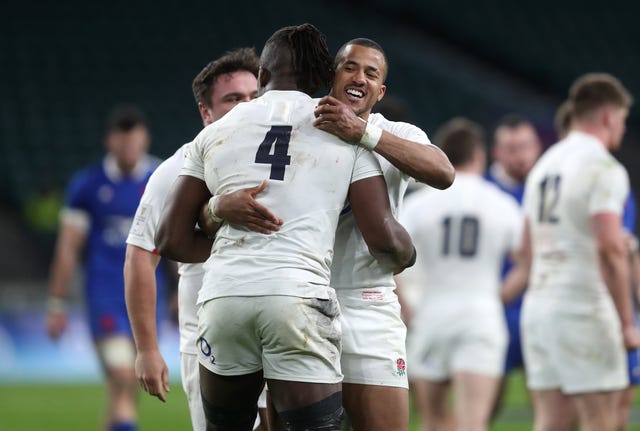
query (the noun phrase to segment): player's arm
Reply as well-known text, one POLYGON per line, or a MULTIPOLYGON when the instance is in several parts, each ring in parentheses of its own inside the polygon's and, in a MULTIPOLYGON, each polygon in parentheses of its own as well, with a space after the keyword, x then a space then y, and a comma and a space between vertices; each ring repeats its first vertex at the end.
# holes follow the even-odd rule
POLYGON ((213 237, 221 225, 223 221, 245 227, 251 230, 265 234, 269 234, 280 229, 283 220, 278 217, 256 200, 256 196, 267 188, 267 180, 263 180, 261 184, 255 187, 248 188, 222 195, 211 197, 207 204, 202 207, 199 222, 200 227, 211 237, 213 237))
POLYGON ((640 300, 640 250, 639 245, 638 238, 631 234, 631 238, 629 241, 630 277, 632 285, 635 287, 635 298, 640 300))
POLYGON ((160 256, 135 245, 127 244, 126 255, 124 269, 125 293, 126 304, 137 353, 135 364, 135 372, 141 387, 148 393, 157 397, 164 402, 166 401, 164 392, 169 390, 168 368, 160 352, 158 341, 156 325, 156 297, 157 293, 155 272, 160 260, 160 256))
POLYGON ((157 249, 162 256, 175 261, 187 263, 196 263, 203 262, 209 257, 213 241, 205 232, 196 227, 204 205, 206 205, 211 196, 205 182, 197 178, 186 175, 180 175, 174 183, 167 197, 156 234, 155 241, 157 249))
POLYGON ((446 189, 453 183, 455 175, 455 171, 449 160, 442 150, 434 145, 425 145, 409 140, 398 137, 386 131, 382 131, 380 139, 374 149, 374 151, 381 155, 402 172, 412 177, 418 181, 438 189, 446 189))
POLYGON ((351 184, 348 197, 355 220, 372 255, 384 266, 391 268, 395 274, 414 264, 416 256, 414 246, 408 233, 395 219, 391 211, 388 196, 387 186, 383 176, 379 175, 356 181, 351 184))
POLYGON ((523 229, 520 249, 510 255, 513 265, 504 278, 500 294, 501 299, 504 304, 508 304, 515 299, 526 289, 530 273, 532 257, 531 248, 531 239, 528 219, 525 219, 523 229))
POLYGON ((57 240, 50 273, 49 284, 49 292, 47 326, 48 335, 55 339, 59 338, 67 326, 66 301, 70 282, 75 272, 82 251, 86 242, 87 227, 65 219, 64 214, 57 240))
POLYGON ((629 282, 629 274, 628 253, 622 233, 620 215, 611 212, 595 213, 591 217, 591 229, 595 237, 601 273, 615 305, 621 322, 625 344, 628 348, 640 346, 640 336, 634 324, 631 303, 631 296, 629 282))
POLYGON ((404 173, 423 183, 438 189, 446 189, 453 183, 455 171, 448 158, 441 149, 433 145, 426 145, 396 136, 373 125, 369 125, 355 114, 350 107, 331 96, 325 96, 320 100, 315 112, 314 126, 320 129, 339 137, 347 142, 362 143, 364 136, 372 130, 381 133, 373 150, 382 156, 404 173))

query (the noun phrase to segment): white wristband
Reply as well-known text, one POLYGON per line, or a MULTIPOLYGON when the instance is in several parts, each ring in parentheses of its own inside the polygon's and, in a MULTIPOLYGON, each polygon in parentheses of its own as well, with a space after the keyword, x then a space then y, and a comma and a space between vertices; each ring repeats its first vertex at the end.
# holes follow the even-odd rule
POLYGON ((382 134, 382 129, 370 123, 367 123, 364 133, 360 140, 360 145, 372 151, 374 150, 380 139, 382 134))
POLYGON ((50 296, 47 301, 47 309, 49 313, 58 314, 62 314, 66 313, 67 309, 67 303, 65 299, 55 296, 50 296))
POLYGON ((224 219, 220 217, 215 214, 217 200, 219 196, 214 195, 209 199, 208 206, 208 212, 210 217, 214 222, 219 223, 223 222, 224 219))

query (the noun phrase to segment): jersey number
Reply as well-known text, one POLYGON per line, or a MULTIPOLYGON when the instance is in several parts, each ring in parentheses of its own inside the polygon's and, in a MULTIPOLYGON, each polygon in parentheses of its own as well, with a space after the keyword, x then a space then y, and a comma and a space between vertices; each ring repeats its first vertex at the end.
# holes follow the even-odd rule
POLYGON ((557 223, 559 220, 556 213, 556 209, 558 202, 561 178, 558 174, 552 176, 548 176, 543 179, 540 184, 540 201, 538 219, 540 223, 557 223))
POLYGON ((270 179, 284 181, 285 167, 291 163, 291 158, 288 154, 288 148, 291 135, 292 126, 272 126, 259 146, 255 158, 255 163, 266 164, 271 164, 270 179))
MULTIPOLYGON (((459 221, 459 233, 458 254, 464 257, 471 257, 475 255, 477 251, 479 231, 479 220, 473 216, 464 216, 459 221)), ((456 218, 448 216, 443 220, 444 234, 444 240, 442 250, 443 256, 447 256, 451 253, 452 231, 458 224, 456 218)))

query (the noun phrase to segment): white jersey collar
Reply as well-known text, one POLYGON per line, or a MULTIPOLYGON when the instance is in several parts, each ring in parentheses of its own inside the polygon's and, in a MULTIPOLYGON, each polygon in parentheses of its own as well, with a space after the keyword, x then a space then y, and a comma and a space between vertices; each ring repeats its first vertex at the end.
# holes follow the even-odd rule
POLYGON ((522 183, 508 174, 504 166, 499 163, 495 162, 490 165, 489 170, 490 175, 497 180, 499 184, 506 188, 513 189, 520 186, 522 183))
MULTIPOLYGON (((113 182, 121 181, 125 176, 124 172, 118 166, 115 156, 112 154, 107 154, 103 160, 103 166, 106 176, 113 182)), ((148 171, 150 166, 150 161, 149 157, 145 155, 136 165, 129 176, 137 180, 142 180, 148 171)))
POLYGON ((307 95, 307 94, 300 91, 292 90, 269 90, 261 96, 267 100, 275 99, 300 100, 312 100, 311 96, 307 95))
POLYGON ((606 147, 604 143, 594 135, 580 131, 572 130, 565 139, 565 141, 579 141, 583 144, 588 141, 589 145, 596 146, 601 149, 605 152, 608 152, 606 147))

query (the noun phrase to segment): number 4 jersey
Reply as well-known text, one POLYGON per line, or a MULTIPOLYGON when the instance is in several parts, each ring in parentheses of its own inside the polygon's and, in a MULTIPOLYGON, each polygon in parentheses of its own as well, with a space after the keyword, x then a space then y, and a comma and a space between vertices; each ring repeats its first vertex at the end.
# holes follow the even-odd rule
POLYGON ((602 300, 608 293, 600 272, 595 240, 591 228, 591 216, 600 213, 610 213, 621 214, 629 191, 628 177, 625 169, 605 148, 603 144, 591 135, 575 131, 547 151, 537 163, 527 179, 523 204, 530 227, 533 251, 533 263, 528 294, 558 300, 562 303, 590 307, 602 300))
POLYGON ((258 185, 265 179, 269 180, 266 190, 257 196, 258 201, 285 221, 279 232, 265 235, 225 223, 217 233, 210 258, 205 264, 205 276, 198 300, 202 302, 216 297, 233 296, 284 295, 323 298, 329 298, 329 280, 335 233, 339 215, 345 204, 350 183, 373 176, 382 174, 379 164, 371 152, 352 145, 313 127, 314 111, 317 101, 302 93, 294 91, 270 91, 253 101, 240 104, 218 121, 207 127, 197 136, 186 157, 182 173, 204 180, 212 194, 219 195, 258 185))

